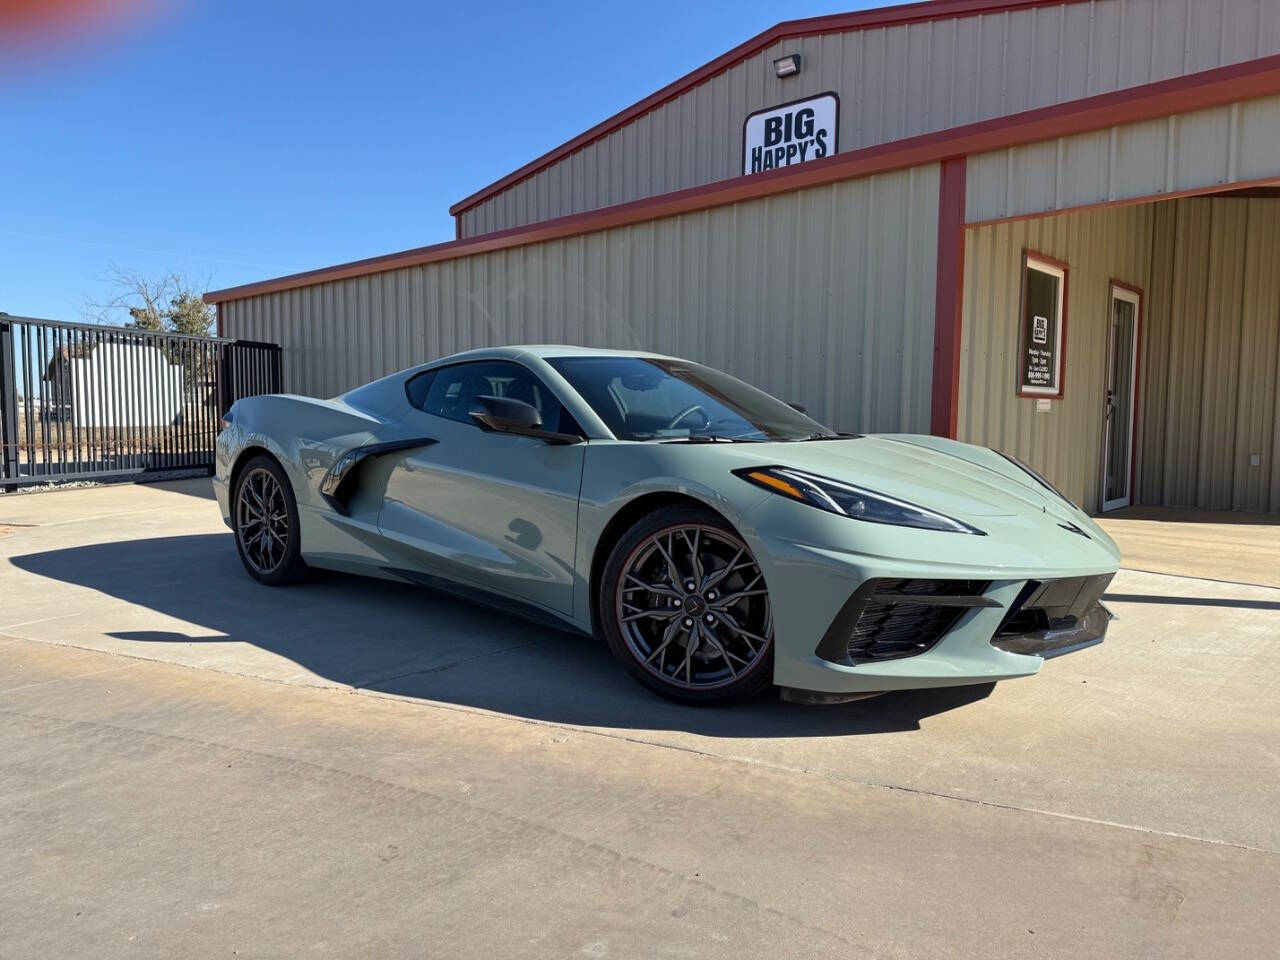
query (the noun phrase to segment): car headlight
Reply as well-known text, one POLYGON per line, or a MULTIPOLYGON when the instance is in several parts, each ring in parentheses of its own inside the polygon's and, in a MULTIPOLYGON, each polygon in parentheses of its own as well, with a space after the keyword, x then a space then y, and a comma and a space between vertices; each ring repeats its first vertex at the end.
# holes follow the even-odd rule
POLYGON ((1017 458, 1012 455, 996 450, 995 452, 1024 472, 1040 485, 1077 510, 1080 508, 1041 474, 1017 458))
POLYGON ((733 470, 736 476, 772 492, 831 513, 862 521, 923 529, 986 536, 985 532, 967 523, 929 509, 840 481, 781 466, 767 466, 733 470))

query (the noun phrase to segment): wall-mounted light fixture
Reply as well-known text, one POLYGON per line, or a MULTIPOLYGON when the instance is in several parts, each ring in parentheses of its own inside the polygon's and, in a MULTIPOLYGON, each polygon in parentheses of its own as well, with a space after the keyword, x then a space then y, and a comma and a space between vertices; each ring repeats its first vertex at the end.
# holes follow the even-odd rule
POLYGON ((801 68, 801 58, 799 54, 794 54, 776 59, 773 62, 775 73, 778 78, 782 78, 793 75, 798 74, 801 68))

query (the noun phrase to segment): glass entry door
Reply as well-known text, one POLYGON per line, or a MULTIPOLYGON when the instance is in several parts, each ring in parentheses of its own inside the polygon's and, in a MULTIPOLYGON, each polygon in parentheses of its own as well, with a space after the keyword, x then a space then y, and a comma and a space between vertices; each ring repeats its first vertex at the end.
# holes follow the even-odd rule
POLYGON ((1130 505, 1132 501, 1132 478, 1136 397, 1136 367, 1141 293, 1114 284, 1111 289, 1111 300, 1105 420, 1103 509, 1108 510, 1130 505))

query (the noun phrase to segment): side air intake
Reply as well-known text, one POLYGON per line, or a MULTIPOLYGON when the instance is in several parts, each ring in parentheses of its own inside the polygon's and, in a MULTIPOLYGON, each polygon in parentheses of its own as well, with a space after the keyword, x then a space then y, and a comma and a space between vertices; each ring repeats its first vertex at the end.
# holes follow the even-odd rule
POLYGON ((358 464, 371 458, 411 448, 428 446, 437 442, 434 438, 419 437, 365 445, 348 450, 337 458, 321 480, 320 493, 339 513, 346 515, 349 503, 357 488, 358 464))

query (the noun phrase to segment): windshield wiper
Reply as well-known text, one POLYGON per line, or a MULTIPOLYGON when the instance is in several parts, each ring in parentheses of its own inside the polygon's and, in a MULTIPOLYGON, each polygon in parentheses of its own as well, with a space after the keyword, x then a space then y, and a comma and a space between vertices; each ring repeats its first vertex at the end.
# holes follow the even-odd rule
POLYGON ((802 437, 796 438, 788 442, 803 442, 833 440, 850 439, 860 438, 862 435, 857 434, 839 433, 821 432, 802 437))
POLYGON ((765 441, 753 438, 723 436, 712 434, 699 434, 686 437, 659 441, 666 443, 714 443, 719 442, 742 443, 757 443, 765 441))

